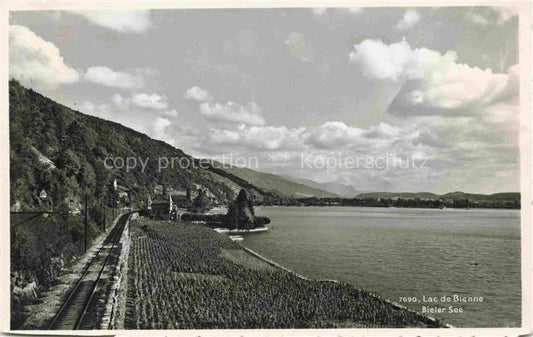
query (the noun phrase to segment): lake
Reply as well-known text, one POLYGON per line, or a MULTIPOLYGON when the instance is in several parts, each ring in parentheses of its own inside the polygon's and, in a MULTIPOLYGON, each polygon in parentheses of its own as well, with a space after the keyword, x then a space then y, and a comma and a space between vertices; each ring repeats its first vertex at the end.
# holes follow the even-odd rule
POLYGON ((256 207, 256 214, 271 218, 272 230, 263 233, 245 235, 243 245, 303 275, 314 278, 340 280, 377 294, 420 312, 425 308, 434 310, 427 314, 458 327, 497 327, 520 326, 521 318, 520 210, 477 210, 340 207, 256 207))

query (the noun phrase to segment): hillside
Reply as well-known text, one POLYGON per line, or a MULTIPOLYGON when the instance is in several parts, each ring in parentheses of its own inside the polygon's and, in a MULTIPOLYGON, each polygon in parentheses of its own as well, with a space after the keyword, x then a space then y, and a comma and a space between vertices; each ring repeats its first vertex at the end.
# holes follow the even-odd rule
POLYGON ((352 185, 343 184, 334 182, 322 183, 317 182, 309 179, 292 177, 288 175, 282 175, 285 179, 309 186, 318 189, 326 191, 341 197, 352 198, 358 195, 360 192, 352 185))
POLYGON ((255 186, 261 189, 274 192, 276 194, 285 197, 292 197, 296 198, 313 196, 318 197, 337 197, 337 194, 329 192, 324 189, 315 188, 305 184, 292 181, 284 176, 281 176, 273 174, 260 172, 245 168, 232 167, 230 168, 224 168, 225 171, 251 183, 255 186))
POLYGON ((379 192, 363 193, 358 195, 357 198, 370 198, 393 199, 401 198, 404 199, 411 199, 418 198, 424 200, 443 200, 447 201, 458 200, 467 200, 474 202, 497 202, 499 201, 520 202, 520 193, 498 193, 489 195, 483 194, 471 194, 458 191, 456 192, 452 192, 440 195, 428 192, 418 192, 414 193, 402 192, 379 192))
POLYGON ((187 158, 191 163, 199 161, 165 142, 152 139, 146 135, 116 123, 80 113, 55 102, 32 90, 24 88, 16 81, 10 81, 10 125, 11 205, 17 205, 17 209, 32 210, 41 207, 38 195, 43 190, 47 191, 49 202, 56 207, 65 207, 68 200, 78 200, 87 193, 90 204, 111 203, 110 186, 116 177, 119 184, 129 189, 134 201, 143 202, 156 185, 164 183, 175 189, 181 189, 202 187, 207 190, 221 202, 233 199, 240 188, 246 188, 255 198, 302 196, 333 196, 329 193, 286 180, 279 176, 236 168, 226 170, 214 167, 202 168, 197 165, 184 169, 178 167, 159 171, 158 158, 187 158), (124 169, 106 168, 103 161, 107 158, 127 158, 136 157, 148 161, 144 171, 139 167, 128 172, 124 169))

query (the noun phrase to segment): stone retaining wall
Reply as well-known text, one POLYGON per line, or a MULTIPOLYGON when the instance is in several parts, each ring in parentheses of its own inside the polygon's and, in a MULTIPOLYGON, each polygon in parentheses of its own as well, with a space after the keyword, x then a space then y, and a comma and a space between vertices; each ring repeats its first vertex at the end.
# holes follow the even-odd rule
POLYGON ((119 262, 114 266, 115 270, 110 274, 113 275, 111 289, 107 300, 105 312, 99 329, 109 330, 124 329, 124 322, 126 295, 127 289, 128 265, 129 252, 131 244, 130 235, 130 220, 134 220, 139 214, 135 213, 130 216, 127 222, 119 242, 121 248, 119 258, 119 262))

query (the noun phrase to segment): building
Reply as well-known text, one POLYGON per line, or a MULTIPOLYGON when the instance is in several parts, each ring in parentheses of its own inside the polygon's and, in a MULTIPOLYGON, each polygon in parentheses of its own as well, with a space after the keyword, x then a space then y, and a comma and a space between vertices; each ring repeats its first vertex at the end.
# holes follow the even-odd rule
POLYGON ((172 201, 176 208, 187 209, 190 207, 191 203, 190 199, 185 195, 180 195, 171 195, 172 201))
POLYGON ((150 203, 149 202, 148 208, 150 211, 151 216, 155 219, 162 220, 170 220, 172 215, 174 206, 172 198, 170 196, 160 195, 156 195, 153 199, 149 199, 150 203))
POLYGON ((82 206, 81 201, 78 195, 77 194, 73 194, 71 195, 65 199, 65 201, 68 205, 69 209, 69 213, 74 214, 80 214, 82 206))
POLYGON ((49 197, 48 199, 48 193, 43 189, 38 193, 38 197, 37 200, 40 208, 45 211, 51 211, 52 209, 52 201, 49 197))
POLYGON ((171 220, 176 219, 178 210, 178 208, 183 209, 189 208, 191 204, 191 194, 190 189, 182 189, 168 186, 164 183, 160 185, 156 185, 153 190, 146 200, 147 209, 151 215, 152 218, 162 220, 171 220))

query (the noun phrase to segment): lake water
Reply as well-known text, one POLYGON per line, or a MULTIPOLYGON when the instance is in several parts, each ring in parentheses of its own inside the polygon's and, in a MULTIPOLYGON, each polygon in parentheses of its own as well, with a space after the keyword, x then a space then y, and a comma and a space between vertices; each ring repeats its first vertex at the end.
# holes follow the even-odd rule
POLYGON ((336 279, 376 293, 395 302, 401 302, 400 297, 416 298, 417 302, 401 303, 421 313, 423 306, 445 308, 445 313, 427 313, 457 327, 497 327, 520 326, 521 315, 520 216, 519 210, 482 210, 366 208, 358 207, 257 207, 256 214, 271 217, 273 229, 263 233, 246 235, 243 242, 245 246, 303 275, 315 278, 336 279), (483 302, 453 302, 453 295, 483 298, 483 302), (462 312, 452 313, 448 312, 450 305, 457 311, 461 308, 462 312), (437 303, 428 302, 422 303, 424 296, 426 301, 436 297, 437 303), (451 297, 451 302, 441 296, 451 297))

